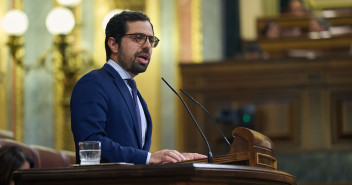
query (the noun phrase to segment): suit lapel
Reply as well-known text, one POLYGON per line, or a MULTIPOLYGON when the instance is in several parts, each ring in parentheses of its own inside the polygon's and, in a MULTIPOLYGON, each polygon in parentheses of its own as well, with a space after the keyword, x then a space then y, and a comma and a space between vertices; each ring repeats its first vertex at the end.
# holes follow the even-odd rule
POLYGON ((139 148, 142 148, 141 137, 139 133, 140 127, 139 129, 140 126, 138 122, 136 110, 133 99, 127 86, 124 81, 120 76, 116 70, 111 66, 109 64, 105 64, 103 67, 104 71, 105 70, 114 78, 115 84, 119 90, 123 97, 128 108, 133 121, 135 134, 138 139, 139 148))

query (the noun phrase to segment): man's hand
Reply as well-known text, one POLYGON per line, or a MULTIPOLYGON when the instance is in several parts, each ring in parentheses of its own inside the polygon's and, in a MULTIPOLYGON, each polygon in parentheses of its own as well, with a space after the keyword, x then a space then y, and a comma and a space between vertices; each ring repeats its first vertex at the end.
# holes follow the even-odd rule
POLYGON ((170 150, 164 149, 166 150, 163 150, 151 153, 150 159, 149 162, 150 164, 167 163, 173 163, 180 162, 186 160, 186 157, 182 155, 182 154, 175 150, 170 150))
POLYGON ((191 160, 198 159, 207 158, 207 156, 201 154, 195 153, 182 153, 182 154, 175 150, 169 150, 165 149, 167 150, 163 150, 151 153, 151 156, 149 162, 150 164, 167 163, 175 163, 187 160, 191 160))
POLYGON ((185 156, 186 160, 192 160, 206 158, 208 157, 205 155, 200 154, 196 153, 182 153, 183 156, 185 156))

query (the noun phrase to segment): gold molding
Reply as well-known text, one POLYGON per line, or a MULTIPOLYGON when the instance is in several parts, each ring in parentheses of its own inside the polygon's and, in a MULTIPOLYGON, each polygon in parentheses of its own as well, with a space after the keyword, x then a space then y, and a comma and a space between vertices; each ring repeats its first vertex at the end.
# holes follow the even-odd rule
POLYGON ((196 63, 200 63, 203 62, 203 46, 202 21, 202 7, 201 0, 192 0, 191 3, 191 36, 192 56, 192 61, 196 63))
POLYGON ((21 65, 15 64, 15 83, 15 97, 16 103, 15 102, 16 110, 15 116, 16 114, 15 123, 15 137, 17 141, 22 142, 23 142, 24 132, 23 133, 24 122, 23 115, 24 95, 24 87, 23 89, 24 83, 24 78, 23 69, 21 65))
MULTIPOLYGON (((55 49, 53 55, 53 63, 52 61, 53 66, 54 88, 54 122, 55 122, 54 126, 55 130, 54 134, 55 142, 55 149, 60 149, 58 150, 64 149, 64 130, 65 116, 63 104, 64 88, 63 82, 64 78, 64 74, 62 70, 62 60, 62 56, 59 51, 55 49)), ((57 36, 55 39, 59 39, 57 36)), ((54 42, 58 42, 60 41, 56 41, 54 42)))
POLYGON ((352 0, 333 0, 335 1, 327 0, 306 0, 306 1, 309 5, 311 7, 314 9, 334 8, 349 7, 351 7, 352 5, 352 0))
POLYGON ((277 162, 276 158, 273 157, 269 155, 263 153, 259 153, 258 151, 256 158, 256 164, 262 165, 265 166, 272 168, 277 169, 277 162), (262 159, 270 160, 271 162, 271 164, 267 164, 263 162, 261 162, 261 158, 262 159))
POLYGON ((78 36, 73 34, 74 35, 59 35, 55 37, 54 45, 53 57, 52 62, 53 66, 54 86, 54 118, 55 142, 54 144, 56 149, 65 150, 74 150, 74 142, 72 137, 70 124, 71 120, 70 115, 70 99, 73 88, 77 80, 77 77, 82 73, 89 69, 85 67, 93 65, 91 64, 89 59, 87 64, 80 56, 86 54, 83 52, 74 52, 73 36, 74 37, 78 36))
MULTIPOLYGON (((6 76, 11 73, 8 70, 8 62, 9 53, 5 47, 1 47, 0 50, 0 89, 2 89, 0 92, 0 129, 6 130, 10 130, 11 129, 9 121, 12 119, 9 116, 10 110, 8 105, 12 101, 7 98, 10 96, 8 90, 11 84, 8 81, 9 78, 6 76)), ((8 2, 6 1, 0 1, 0 17, 4 17, 5 14, 8 6, 8 2)), ((2 46, 6 45, 6 43, 5 39, 1 39, 0 40, 0 45, 2 46)), ((0 29, 0 35, 4 38, 5 32, 3 29, 0 29)))
MULTIPOLYGON (((24 134, 23 127, 24 129, 24 108, 23 110, 24 102, 24 72, 23 67, 24 51, 25 53, 24 46, 24 40, 22 36, 9 36, 8 44, 12 58, 13 66, 13 78, 12 84, 15 88, 14 89, 14 93, 12 90, 14 100, 14 104, 11 105, 14 112, 11 114, 15 116, 11 119, 12 125, 12 131, 14 132, 15 138, 18 142, 23 142, 24 134)), ((23 10, 23 0, 13 0, 12 8, 16 9, 23 10)))
POLYGON ((9 52, 11 57, 12 67, 12 78, 11 86, 15 88, 12 89, 12 102, 11 104, 12 108, 11 124, 12 128, 11 128, 17 141, 23 142, 24 134, 24 95, 24 70, 23 66, 24 62, 24 55, 25 51, 24 46, 24 38, 21 36, 8 36, 8 40, 7 45, 9 48, 9 52))

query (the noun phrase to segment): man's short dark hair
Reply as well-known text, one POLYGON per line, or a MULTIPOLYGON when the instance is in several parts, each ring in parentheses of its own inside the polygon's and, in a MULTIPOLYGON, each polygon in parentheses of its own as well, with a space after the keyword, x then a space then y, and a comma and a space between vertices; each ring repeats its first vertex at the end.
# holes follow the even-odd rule
POLYGON ((121 40, 122 36, 128 31, 128 26, 127 22, 142 21, 148 21, 151 25, 151 26, 153 30, 153 25, 152 25, 148 16, 141 12, 137 11, 124 11, 120 13, 113 16, 109 21, 105 29, 105 36, 106 34, 105 40, 106 60, 108 61, 110 58, 112 52, 109 47, 108 42, 109 37, 114 37, 119 46, 120 48, 121 40))

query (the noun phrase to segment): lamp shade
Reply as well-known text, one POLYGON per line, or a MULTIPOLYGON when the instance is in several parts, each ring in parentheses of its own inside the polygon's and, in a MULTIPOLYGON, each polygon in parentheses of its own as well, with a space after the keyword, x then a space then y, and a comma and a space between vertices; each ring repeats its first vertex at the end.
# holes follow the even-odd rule
POLYGON ((82 1, 80 0, 58 0, 58 3, 64 6, 73 7, 74 7, 80 3, 82 1))
POLYGON ((46 19, 46 26, 49 32, 54 35, 66 35, 70 33, 74 27, 75 25, 75 19, 73 14, 69 9, 61 7, 57 7, 59 8, 54 8, 48 15, 46 19))
POLYGON ((103 30, 105 31, 106 26, 110 19, 116 14, 118 14, 122 12, 124 10, 119 9, 115 9, 111 11, 104 17, 103 23, 102 27, 103 25, 103 30))
POLYGON ((9 35, 18 36, 23 35, 26 31, 28 27, 28 20, 27 16, 23 11, 17 10, 9 10, 11 11, 7 12, 3 19, 2 24, 2 25, 4 29, 9 35))

